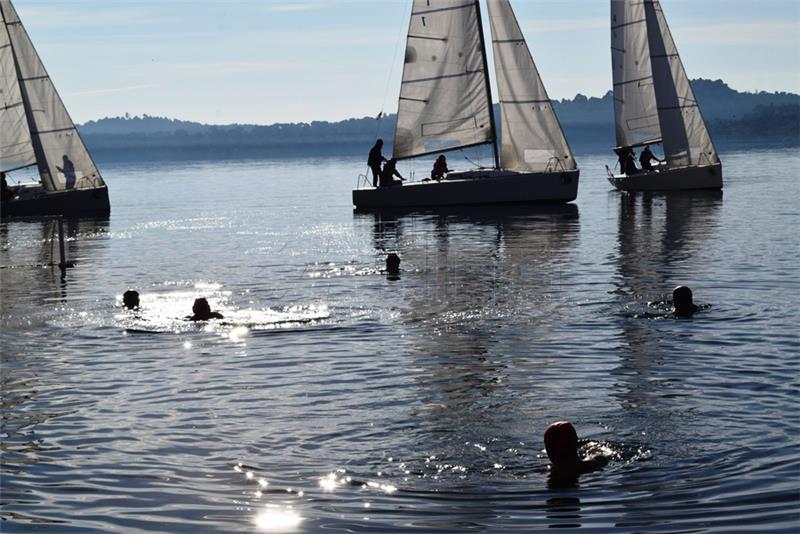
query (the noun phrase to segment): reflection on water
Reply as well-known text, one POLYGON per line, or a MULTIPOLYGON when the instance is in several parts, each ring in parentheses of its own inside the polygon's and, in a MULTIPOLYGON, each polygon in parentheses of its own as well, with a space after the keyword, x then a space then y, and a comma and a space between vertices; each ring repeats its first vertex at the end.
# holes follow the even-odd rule
POLYGON ((728 154, 725 197, 609 194, 602 170, 606 157, 582 157, 583 181, 577 206, 353 214, 349 194, 355 160, 262 160, 167 166, 111 166, 106 173, 115 193, 111 220, 67 222, 68 254, 76 263, 64 276, 50 265, 58 251, 52 222, 0 222, 2 470, 2 531, 86 532, 491 531, 531 532, 547 528, 668 532, 796 531, 798 403, 796 267, 800 260, 794 229, 798 183, 787 171, 800 165, 796 153, 770 154, 777 167, 762 175, 765 158, 728 154), (604 449, 614 458, 604 470, 586 474, 568 488, 551 488, 541 435, 551 421, 572 420, 587 450, 604 449), (709 308, 687 320, 651 319, 661 311, 651 305, 682 282, 709 308), (185 320, 195 297, 205 297, 225 318, 200 324, 185 320), (381 271, 389 251, 401 256, 401 276, 393 281, 381 271), (119 296, 129 287, 141 292, 141 310, 122 310, 119 296))

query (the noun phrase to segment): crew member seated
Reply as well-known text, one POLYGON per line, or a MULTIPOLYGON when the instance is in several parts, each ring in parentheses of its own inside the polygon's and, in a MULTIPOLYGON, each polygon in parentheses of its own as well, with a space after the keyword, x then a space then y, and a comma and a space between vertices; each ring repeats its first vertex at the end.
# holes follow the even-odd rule
POLYGON ((381 172, 380 181, 380 187, 390 187, 396 185, 401 185, 404 179, 396 169, 397 159, 392 158, 385 163, 381 172), (394 180, 395 175, 400 180, 394 180))
POLYGON ((658 162, 662 162, 663 160, 658 159, 652 152, 649 145, 646 145, 639 157, 639 162, 641 167, 643 171, 650 171, 655 170, 651 164, 651 160, 654 160, 658 162))
POLYGON ((444 178, 445 174, 450 172, 450 170, 447 166, 446 156, 440 155, 436 160, 433 166, 431 173, 431 179, 439 181, 444 178))

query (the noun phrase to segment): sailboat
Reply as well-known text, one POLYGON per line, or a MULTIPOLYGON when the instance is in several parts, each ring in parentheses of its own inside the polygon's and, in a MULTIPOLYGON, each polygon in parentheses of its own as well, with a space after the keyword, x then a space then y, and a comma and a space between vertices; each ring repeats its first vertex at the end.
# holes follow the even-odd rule
POLYGON ((637 170, 632 162, 624 168, 620 164, 619 175, 609 170, 609 180, 616 189, 627 191, 642 191, 708 189, 722 189, 722 166, 669 29, 664 13, 658 0, 611 0, 611 40, 616 132, 617 153, 621 163, 628 157, 633 160, 633 149, 658 144, 663 144, 665 158, 650 170, 637 170))
POLYGON ((391 187, 363 187, 353 190, 353 202, 357 209, 483 204, 528 203, 566 203, 577 197, 579 171, 510 4, 508 0, 488 0, 488 8, 499 98, 502 134, 499 141, 492 108, 492 98, 479 0, 414 0, 409 27, 393 147, 393 158, 401 160, 483 145, 491 145, 494 157, 493 167, 450 173, 445 179, 413 182, 391 187))
POLYGON ((21 215, 58 215, 107 214, 110 210, 107 187, 90 155, 40 59, 10 0, 0 0, 0 139, 0 170, 3 180, 3 197, 0 203, 0 213, 3 217, 21 215), (25 183, 15 187, 6 187, 6 173, 37 166, 40 181, 25 183))

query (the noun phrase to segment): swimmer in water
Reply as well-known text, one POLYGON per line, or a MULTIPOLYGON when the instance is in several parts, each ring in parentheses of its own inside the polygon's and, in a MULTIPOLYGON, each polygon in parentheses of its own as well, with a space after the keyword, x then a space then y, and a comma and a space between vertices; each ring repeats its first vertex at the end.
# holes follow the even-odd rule
POLYGON ((693 303, 693 297, 691 289, 686 286, 679 286, 674 289, 672 294, 673 306, 673 314, 677 317, 689 317, 700 308, 693 303))
POLYGON ((134 310, 139 308, 140 303, 139 294, 136 290, 128 290, 123 293, 123 306, 128 309, 134 310))
POLYGON ((575 429, 572 424, 567 421, 558 421, 551 424, 544 433, 545 448, 551 463, 549 486, 554 487, 570 487, 576 485, 579 475, 601 469, 608 464, 609 460, 607 456, 598 453, 587 458, 580 458, 578 454, 578 437, 575 429))
POLYGON ((194 315, 187 317, 188 320, 195 321, 207 321, 211 319, 222 319, 223 317, 219 312, 212 312, 208 301, 204 298, 199 298, 194 301, 192 309, 194 315))
POLYGON ((400 270, 400 260, 399 256, 395 253, 389 253, 386 258, 386 272, 391 275, 395 275, 399 274, 400 270))

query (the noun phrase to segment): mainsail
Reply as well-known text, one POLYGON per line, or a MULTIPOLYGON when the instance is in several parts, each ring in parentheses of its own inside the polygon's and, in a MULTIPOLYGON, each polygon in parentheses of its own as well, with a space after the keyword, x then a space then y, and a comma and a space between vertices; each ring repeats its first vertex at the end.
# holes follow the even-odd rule
POLYGON ((486 67, 482 43, 479 6, 475 0, 414 0, 408 34, 393 151, 394 158, 403 159, 440 151, 493 142, 495 135, 492 125, 491 106, 486 79, 486 67))
POLYGON ((656 142, 660 140, 661 134, 652 74, 644 6, 642 0, 611 0, 611 40, 613 85, 616 132, 616 141, 618 146, 633 146, 646 142, 656 142))
POLYGON ((488 4, 492 35, 494 57, 501 112, 501 168, 511 170, 541 172, 558 168, 570 170, 577 168, 576 163, 569 147, 510 4, 508 0, 489 0, 488 4))
MULTIPOLYGON (((16 88, 3 95, 3 106, 12 106, 3 110, 3 134, 0 146, 12 145, 20 147, 23 156, 22 160, 33 163, 25 148, 29 143, 35 158, 43 186, 47 191, 100 187, 104 183, 27 34, 10 0, 0 0, 0 16, 2 20, 4 37, 0 37, 0 45, 9 45, 0 50, 3 71, 2 90, 11 85, 16 88), (13 115, 5 116, 5 111, 20 108, 15 96, 15 91, 19 94, 26 121, 16 120, 13 115), (17 83, 5 81, 12 76, 16 77, 17 83)), ((5 154, 0 160, 5 165, 5 154)))
POLYGON ((8 171, 32 165, 36 162, 24 106, 17 77, 17 73, 9 36, 5 22, 3 4, 0 4, 0 21, 2 25, 0 29, 0 171, 8 171))
POLYGON ((680 166, 718 163, 719 159, 715 148, 709 134, 662 10, 658 0, 644 0, 644 7, 647 23, 647 30, 653 79, 665 154, 669 166, 680 166))

